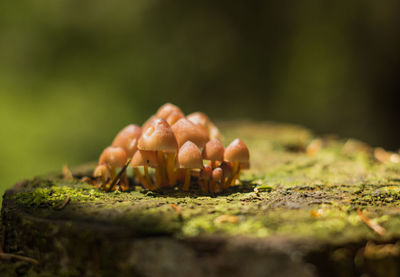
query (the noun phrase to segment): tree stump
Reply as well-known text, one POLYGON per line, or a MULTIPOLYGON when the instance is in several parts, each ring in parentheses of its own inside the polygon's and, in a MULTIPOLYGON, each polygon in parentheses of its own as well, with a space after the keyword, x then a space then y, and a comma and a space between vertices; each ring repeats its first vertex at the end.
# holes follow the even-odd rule
POLYGON ((251 155, 251 170, 244 172, 241 184, 217 195, 203 194, 195 183, 189 192, 172 189, 157 192, 150 192, 137 185, 133 191, 105 193, 80 179, 93 168, 79 168, 73 171, 74 179, 66 180, 59 173, 20 182, 4 194, 1 219, 4 230, 4 252, 26 256, 37 260, 38 264, 13 259, 0 261, 1 276, 245 276, 359 276, 400 276, 400 270, 400 194, 400 165, 396 161, 396 155, 379 150, 375 151, 370 146, 355 140, 344 140, 333 136, 317 137, 307 130, 297 126, 266 123, 237 122, 222 124, 226 143, 239 136, 248 144, 251 155))

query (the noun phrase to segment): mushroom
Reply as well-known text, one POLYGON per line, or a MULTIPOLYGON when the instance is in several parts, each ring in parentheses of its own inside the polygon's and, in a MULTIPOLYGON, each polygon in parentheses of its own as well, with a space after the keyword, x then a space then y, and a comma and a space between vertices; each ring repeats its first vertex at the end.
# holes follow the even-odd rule
POLYGON ((209 192, 209 182, 212 177, 212 170, 211 166, 207 165, 206 165, 201 169, 200 174, 200 187, 203 192, 209 192))
MULTIPOLYGON (((126 152, 123 148, 119 147, 110 146, 105 149, 102 153, 99 159, 99 165, 106 165, 109 167, 110 171, 111 179, 114 179, 116 176, 116 168, 123 167, 125 164, 127 160, 126 152)), ((124 177, 120 179, 124 180, 124 177)))
POLYGON ((174 167, 175 153, 177 152, 178 146, 177 141, 173 132, 171 128, 165 120, 160 118, 155 118, 147 129, 143 131, 142 135, 138 143, 138 149, 142 150, 153 151, 157 151, 157 155, 158 159, 159 167, 156 168, 156 174, 160 174, 161 178, 161 186, 167 185, 167 177, 165 174, 167 169, 168 178, 171 183, 174 179, 174 167), (167 153, 167 163, 165 163, 163 152, 167 153))
POLYGON ((113 141, 112 146, 119 147, 123 148, 126 151, 127 157, 132 157, 135 152, 136 152, 137 148, 137 143, 138 139, 141 135, 142 131, 140 127, 134 124, 130 124, 121 130, 117 135, 113 141))
POLYGON ((176 123, 180 119, 185 117, 183 113, 181 111, 175 110, 177 111, 172 111, 168 116, 166 119, 167 123, 171 126, 176 123))
POLYGON ((183 114, 179 107, 170 103, 165 103, 167 104, 162 105, 158 110, 156 114, 157 117, 166 120, 171 113, 175 111, 183 114))
POLYGON ((233 163, 229 162, 224 162, 222 163, 221 163, 220 167, 223 171, 223 175, 222 186, 223 189, 226 189, 228 184, 229 184, 228 181, 229 180, 233 177, 233 163))
POLYGON ((179 149, 186 141, 191 141, 195 144, 200 148, 203 148, 209 139, 207 132, 200 126, 196 125, 192 122, 185 118, 183 118, 179 120, 171 127, 175 135, 178 145, 179 149))
POLYGON ((224 156, 224 160, 226 161, 233 162, 233 177, 228 180, 228 181, 231 186, 234 185, 235 181, 240 177, 240 168, 239 163, 245 163, 249 162, 249 151, 246 145, 243 141, 239 139, 235 139, 235 140, 231 142, 225 150, 224 156))
POLYGON ((97 178, 101 178, 101 184, 104 185, 108 182, 108 178, 109 179, 111 175, 110 176, 110 171, 107 165, 103 164, 99 164, 95 169, 93 175, 93 177, 97 178))
POLYGON ((177 158, 177 160, 179 167, 185 169, 185 180, 183 188, 184 191, 189 191, 191 173, 191 169, 199 169, 203 167, 202 156, 200 150, 197 146, 197 145, 190 141, 186 141, 179 150, 177 158))
POLYGON ((148 167, 158 167, 158 163, 157 156, 155 151, 149 151, 140 150, 136 151, 132 158, 131 165, 135 173, 135 174, 146 189, 150 190, 154 189, 154 187, 151 181, 149 174, 148 167), (143 176, 139 170, 138 167, 144 167, 145 178, 143 176))
POLYGON ((142 131, 147 129, 147 128, 151 126, 152 122, 157 118, 159 118, 155 115, 153 115, 145 121, 142 125, 142 131))
POLYGON ((216 139, 212 139, 206 143, 202 152, 203 159, 212 161, 211 162, 212 168, 216 168, 217 167, 216 162, 223 162, 224 160, 224 153, 225 149, 220 141, 216 139))
POLYGON ((187 119, 194 123, 194 124, 199 125, 206 129, 211 139, 213 139, 222 140, 222 136, 219 131, 217 127, 213 124, 207 115, 201 112, 195 112, 189 115, 188 114, 187 119))
POLYGON ((220 167, 216 168, 212 171, 212 181, 210 186, 210 190, 212 193, 217 192, 218 192, 221 190, 221 186, 223 179, 223 171, 220 167))

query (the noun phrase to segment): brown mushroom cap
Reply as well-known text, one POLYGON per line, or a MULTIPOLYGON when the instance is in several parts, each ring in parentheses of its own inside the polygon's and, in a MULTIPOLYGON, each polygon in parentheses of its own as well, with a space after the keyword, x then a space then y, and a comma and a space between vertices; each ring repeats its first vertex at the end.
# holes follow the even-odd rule
POLYGON ((224 171, 220 168, 215 168, 212 172, 212 178, 215 182, 219 182, 222 181, 223 177, 224 177, 223 172, 224 171))
POLYGON ((171 128, 165 120, 160 118, 156 118, 147 129, 143 131, 142 135, 138 143, 138 149, 142 150, 153 151, 157 151, 176 152, 178 148, 177 142, 174 134, 171 128))
POLYGON ((210 122, 210 121, 209 117, 205 114, 201 112, 196 112, 189 114, 187 117, 187 119, 194 123, 194 124, 203 126, 206 129, 208 129, 210 122))
POLYGON ((207 132, 200 126, 198 126, 193 123, 187 119, 183 118, 179 120, 171 127, 175 135, 176 139, 178 143, 178 147, 180 147, 187 141, 191 141, 195 144, 200 148, 204 147, 204 146, 207 142, 209 140, 207 132))
POLYGON ((200 176, 203 180, 207 181, 211 179, 212 177, 212 169, 209 165, 205 165, 201 170, 200 172, 200 176))
POLYGON ((130 124, 120 131, 115 138, 112 144, 112 146, 116 147, 120 147, 124 149, 126 151, 127 157, 132 157, 132 155, 136 152, 137 148, 138 139, 141 135, 142 131, 140 127, 134 124, 130 124))
POLYGON ((126 153, 124 149, 120 147, 116 147, 110 146, 105 149, 102 153, 99 160, 99 164, 103 164, 107 165, 111 167, 123 167, 126 162, 127 158, 126 153))
POLYGON ((105 179, 110 178, 110 171, 106 164, 99 164, 95 169, 93 175, 93 177, 97 178, 100 177, 104 177, 105 179))
POLYGON ((203 164, 202 160, 202 156, 200 150, 197 146, 197 145, 190 141, 186 141, 179 150, 177 157, 177 161, 180 168, 202 168, 203 164))
POLYGON ((157 156, 155 151, 149 151, 139 150, 137 151, 136 151, 132 158, 131 165, 131 167, 135 168, 136 167, 141 167, 147 165, 151 167, 158 167, 158 161, 157 156))
POLYGON ((180 119, 185 117, 183 113, 179 111, 172 111, 168 116, 166 119, 167 123, 171 126, 176 123, 180 119))
POLYGON ((166 120, 171 113, 175 111, 178 112, 182 113, 182 112, 179 107, 170 103, 167 103, 165 104, 159 108, 156 114, 157 117, 160 118, 164 119, 166 120))
POLYGON ((235 162, 248 162, 249 160, 249 151, 247 147, 243 141, 239 139, 235 139, 235 140, 231 142, 225 150, 224 156, 224 160, 226 161, 235 162))
POLYGON ((150 126, 156 118, 159 118, 155 116, 157 115, 153 115, 145 121, 142 125, 142 131, 146 130, 149 126, 150 128, 150 126))
POLYGON ((209 133, 210 139, 216 139, 221 141, 223 138, 223 137, 220 132, 218 128, 211 122, 209 126, 209 133))
POLYGON ((204 147, 203 151, 202 152, 203 159, 214 161, 223 161, 224 159, 224 152, 225 150, 222 144, 219 140, 215 139, 211 139, 213 140, 208 141, 204 147))

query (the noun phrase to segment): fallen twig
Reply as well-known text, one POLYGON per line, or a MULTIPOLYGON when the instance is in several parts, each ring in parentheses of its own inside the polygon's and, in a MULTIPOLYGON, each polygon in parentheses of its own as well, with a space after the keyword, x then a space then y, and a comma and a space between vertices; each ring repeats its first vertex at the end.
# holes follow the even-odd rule
POLYGON ((19 255, 7 253, 0 253, 0 259, 5 260, 9 260, 14 259, 23 261, 35 264, 37 264, 39 263, 38 260, 31 258, 19 255))
POLYGON ((56 209, 59 210, 61 210, 70 202, 71 198, 68 194, 67 196, 63 203, 59 205, 56 209))
POLYGON ((374 222, 369 218, 359 209, 358 208, 357 212, 362 221, 371 229, 379 235, 381 236, 385 235, 386 231, 382 226, 375 222, 374 222))
POLYGON ((112 191, 113 188, 117 183, 120 179, 122 175, 123 174, 130 163, 131 161, 131 159, 128 159, 128 160, 124 166, 123 166, 119 172, 114 178, 111 182, 109 187, 108 192, 111 191, 112 191))

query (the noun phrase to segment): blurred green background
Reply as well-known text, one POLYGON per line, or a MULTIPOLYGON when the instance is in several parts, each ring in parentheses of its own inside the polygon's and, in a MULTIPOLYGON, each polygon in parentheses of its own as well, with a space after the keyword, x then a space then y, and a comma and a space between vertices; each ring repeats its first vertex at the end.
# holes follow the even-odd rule
POLYGON ((237 3, 230 1, 116 1, 94 0, 16 1, 4 0, 0 5, 0 192, 20 179, 54 170, 60 170, 63 164, 75 165, 96 159, 103 148, 110 143, 116 132, 128 123, 141 123, 163 103, 169 101, 179 105, 187 113, 198 110, 206 112, 215 120, 232 119, 268 120, 299 123, 321 133, 331 133, 359 138, 373 145, 380 145, 393 150, 399 148, 398 92, 400 87, 400 2, 396 0, 380 1, 278 1, 244 1, 237 3))

